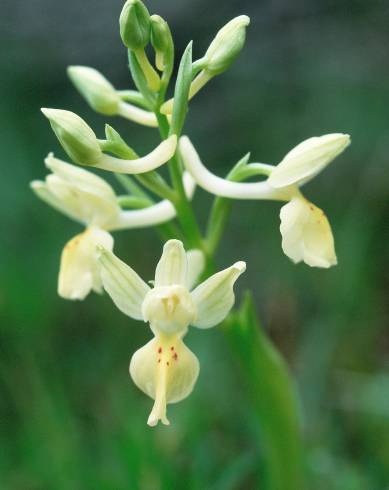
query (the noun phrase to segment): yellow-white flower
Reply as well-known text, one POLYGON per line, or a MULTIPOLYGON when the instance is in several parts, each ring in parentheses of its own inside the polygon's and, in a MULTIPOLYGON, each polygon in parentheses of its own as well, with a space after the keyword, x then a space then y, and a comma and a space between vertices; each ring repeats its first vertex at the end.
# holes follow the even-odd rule
MULTIPOLYGON (((100 245, 109 250, 113 249, 113 238, 109 232, 115 230, 153 226, 175 218, 175 209, 167 199, 145 209, 122 211, 117 202, 116 196, 110 185, 101 178, 90 172, 57 159, 51 153, 45 160, 46 166, 53 172, 46 177, 45 181, 31 181, 31 187, 37 196, 56 209, 69 217, 85 226, 85 231, 72 239, 67 243, 62 252, 58 284, 58 292, 61 297, 74 300, 83 300, 91 290, 98 292, 102 292, 102 286, 97 258, 96 246, 100 245)), ((188 198, 192 197, 194 190, 193 180, 187 174, 184 180, 188 198)))
POLYGON ((308 139, 292 149, 276 167, 269 167, 269 175, 266 180, 254 183, 233 182, 217 177, 206 169, 189 139, 185 136, 180 139, 180 149, 185 166, 199 185, 208 191, 219 196, 236 199, 264 199, 288 201, 281 209, 280 217, 281 223, 282 246, 284 253, 296 263, 302 261, 311 266, 327 268, 337 263, 333 237, 330 225, 323 211, 305 199, 298 188, 314 177, 341 153, 345 150, 350 143, 349 135, 336 133, 308 139))
POLYGON ((149 322, 154 338, 134 354, 130 363, 130 374, 136 385, 155 401, 153 408, 148 419, 148 425, 155 426, 160 419, 163 424, 169 424, 166 414, 166 404, 177 402, 187 397, 191 392, 199 374, 199 363, 197 358, 185 345, 182 340, 190 325, 203 329, 215 326, 225 318, 232 307, 234 302, 233 286, 238 277, 243 273, 246 267, 245 262, 238 262, 226 269, 215 274, 192 290, 204 268, 204 261, 201 252, 196 250, 185 252, 182 242, 175 240, 169 240, 164 247, 162 256, 157 266, 153 288, 144 282, 137 273, 108 250, 100 247, 101 276, 104 288, 121 311, 132 318, 149 322))
MULTIPOLYGON (((280 213, 281 224, 280 229, 282 237, 282 247, 285 254, 296 263, 303 261, 308 265, 315 267, 328 268, 337 264, 337 260, 331 227, 325 213, 305 198, 297 188, 290 202, 282 207, 280 213)), ((298 145, 290 151, 271 173, 268 179, 269 186, 279 190, 290 186, 299 187, 313 178, 350 145, 350 135, 336 133, 308 139, 298 145)))

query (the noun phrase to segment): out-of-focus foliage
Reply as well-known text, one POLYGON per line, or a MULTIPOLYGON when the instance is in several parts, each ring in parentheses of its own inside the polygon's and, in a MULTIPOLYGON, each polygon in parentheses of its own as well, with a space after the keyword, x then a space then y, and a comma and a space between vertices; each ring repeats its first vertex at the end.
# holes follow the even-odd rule
MULTIPOLYGON (((301 395, 305 432, 308 487, 320 490, 384 490, 389 483, 389 275, 389 169, 389 65, 387 61, 389 10, 386 1, 253 1, 232 2, 152 0, 147 7, 168 20, 181 54, 189 39, 194 39, 194 56, 201 56, 215 33, 229 18, 243 13, 252 17, 245 49, 229 71, 212 81, 191 104, 187 127, 207 166, 221 176, 249 149, 256 160, 276 164, 289 149, 307 137, 336 131, 351 133, 352 147, 304 190, 326 212, 334 229, 340 265, 328 271, 293 265, 281 252, 277 203, 237 203, 218 260, 220 267, 238 259, 247 259, 248 269, 243 286, 253 288, 260 317, 292 368, 301 395)), ((64 156, 38 109, 42 106, 76 110, 102 137, 104 118, 93 114, 67 80, 65 66, 82 64, 97 67, 119 88, 128 88, 127 60, 117 27, 122 1, 85 0, 5 2, 1 19, 1 142, 0 217, 2 228, 0 248, 0 487, 8 490, 143 489, 183 488, 220 490, 257 488, 262 477, 261 438, 239 368, 220 330, 188 334, 188 342, 201 358, 202 371, 194 394, 171 412, 172 427, 149 429, 145 423, 151 402, 130 383, 127 370, 130 355, 151 336, 144 324, 131 322, 117 311, 106 297, 92 296, 79 305, 63 301, 56 295, 56 277, 61 247, 79 228, 36 200, 28 188, 28 181, 44 176, 43 158, 49 150, 64 156)), ((117 254, 150 279, 161 247, 153 230, 117 233, 117 254)), ((122 121, 112 121, 140 154, 157 141, 151 131, 122 121)), ((199 190, 195 204, 203 218, 208 214, 210 197, 199 190)))

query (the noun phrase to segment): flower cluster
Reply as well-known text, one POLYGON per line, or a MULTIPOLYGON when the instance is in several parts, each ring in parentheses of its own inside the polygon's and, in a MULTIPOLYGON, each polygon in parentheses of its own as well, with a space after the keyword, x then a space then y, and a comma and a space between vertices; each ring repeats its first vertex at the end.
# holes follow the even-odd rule
POLYGON ((226 179, 218 177, 204 166, 189 138, 181 135, 186 118, 189 101, 214 78, 229 68, 243 48, 250 19, 244 15, 234 18, 219 31, 202 57, 192 61, 192 42, 188 45, 180 61, 173 99, 165 100, 174 67, 174 41, 167 22, 158 15, 150 15, 142 0, 127 0, 120 15, 120 36, 128 52, 130 70, 136 89, 118 90, 96 69, 84 66, 70 66, 67 71, 71 81, 90 107, 100 114, 121 117, 150 128, 158 128, 162 141, 142 157, 108 124, 105 128, 105 138, 99 139, 92 128, 74 112, 57 109, 42 109, 61 146, 73 163, 68 163, 49 155, 44 162, 51 173, 42 181, 32 181, 31 187, 38 197, 54 208, 84 226, 84 231, 69 241, 62 252, 58 282, 58 294, 66 299, 83 300, 92 290, 100 294, 104 289, 121 311, 132 318, 149 323, 155 338, 133 355, 129 371, 136 385, 156 401, 147 423, 153 426, 160 420, 167 425, 166 404, 182 400, 191 392, 199 372, 199 361, 182 341, 189 327, 208 328, 221 323, 234 304, 233 284, 246 268, 243 261, 213 275, 213 254, 220 236, 215 233, 216 239, 202 234, 191 205, 196 184, 217 197, 210 218, 209 233, 222 227, 220 198, 282 201, 281 220, 282 249, 295 262, 303 261, 310 266, 329 267, 337 263, 331 227, 324 213, 303 196, 300 187, 317 174, 349 145, 349 135, 337 133, 308 139, 291 150, 277 166, 250 162, 248 155, 234 167, 226 179), (130 268, 113 254, 114 242, 113 231, 156 226, 167 240, 157 269, 152 289, 130 268), (117 195, 113 187, 91 169, 114 172, 126 195, 117 195), (169 168, 170 182, 156 171, 164 164, 169 168), (155 63, 151 62, 145 50, 150 44, 155 56, 155 63), (256 182, 242 182, 259 174, 267 178, 256 182), (197 286, 205 270, 210 277, 197 286), (179 236, 190 249, 186 253, 179 236))

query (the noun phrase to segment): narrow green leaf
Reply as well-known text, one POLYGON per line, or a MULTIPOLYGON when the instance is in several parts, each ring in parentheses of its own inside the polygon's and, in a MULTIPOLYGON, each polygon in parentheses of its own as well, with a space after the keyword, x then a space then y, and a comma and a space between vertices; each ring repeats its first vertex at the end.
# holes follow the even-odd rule
POLYGON ((180 135, 183 127, 188 109, 188 103, 190 86, 192 79, 192 40, 188 45, 181 59, 177 77, 174 95, 174 101, 171 126, 170 129, 170 135, 173 134, 180 135))
POLYGON ((247 391, 250 397, 259 422, 264 444, 263 453, 265 468, 267 490, 304 490, 302 467, 302 440, 299 409, 294 384, 290 377, 286 364, 259 324, 252 299, 250 294, 247 294, 240 309, 232 314, 224 323, 226 336, 239 359, 247 387, 247 391))

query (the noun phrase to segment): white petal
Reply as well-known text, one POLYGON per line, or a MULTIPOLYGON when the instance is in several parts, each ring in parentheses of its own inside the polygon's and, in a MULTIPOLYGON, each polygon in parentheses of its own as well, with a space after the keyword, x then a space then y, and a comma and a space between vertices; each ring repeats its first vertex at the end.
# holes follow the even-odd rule
POLYGON ((62 200, 58 199, 49 189, 46 183, 41 181, 35 180, 30 183, 30 187, 39 198, 58 211, 62 213, 72 219, 83 223, 83 220, 78 216, 72 212, 72 209, 69 209, 62 200))
POLYGON ((100 249, 99 261, 101 266, 101 277, 104 288, 107 292, 119 310, 131 317, 138 320, 143 320, 142 309, 142 304, 146 295, 150 288, 138 275, 134 270, 115 256, 112 252, 105 249, 100 249))
POLYGON ((51 174, 46 177, 46 185, 51 194, 62 204, 63 208, 67 209, 68 213, 76 217, 80 221, 88 225, 95 225, 105 229, 109 224, 117 220, 120 210, 115 200, 110 199, 106 199, 95 193, 85 191, 77 187, 77 185, 62 179, 55 174, 51 174))
POLYGON ((103 179, 89 171, 56 158, 51 152, 45 160, 46 166, 58 177, 81 190, 86 192, 100 195, 102 198, 114 200, 116 199, 115 193, 110 185, 103 179))
POLYGON ((149 426, 155 426, 160 419, 167 426, 169 422, 166 416, 166 404, 171 403, 176 403, 187 397, 192 391, 199 374, 199 363, 197 358, 185 345, 181 340, 174 337, 162 338, 156 337, 136 352, 131 359, 130 368, 130 374, 137 387, 156 401, 148 420, 149 426))
MULTIPOLYGON (((139 228, 154 226, 168 221, 176 217, 176 211, 173 205, 170 201, 166 199, 158 203, 147 208, 136 210, 121 211, 116 220, 109 225, 109 229, 113 230, 139 228)), ((195 182, 188 172, 184 172, 184 185, 187 197, 190 201, 194 194, 195 186, 195 182)))
POLYGON ((197 308, 197 317, 191 325, 201 328, 209 328, 218 324, 226 317, 233 305, 235 300, 233 289, 234 284, 238 277, 246 270, 246 263, 241 261, 228 268, 215 274, 197 287, 191 294, 193 300, 197 308))
POLYGON ((196 285, 205 267, 205 259, 204 255, 202 251, 197 249, 187 251, 187 264, 188 262, 187 272, 186 287, 190 290, 196 285))
POLYGON ((302 261, 311 266, 326 268, 336 265, 337 261, 334 245, 334 241, 330 225, 323 211, 302 197, 296 197, 281 208, 280 216, 281 220, 280 230, 282 235, 282 246, 284 253, 296 263, 302 261))
POLYGON ((177 139, 176 135, 172 135, 167 139, 163 141, 151 152, 145 156, 137 159, 129 160, 121 159, 104 154, 98 162, 94 165, 95 167, 111 171, 129 174, 138 174, 151 171, 159 167, 172 158, 176 150, 177 143, 177 139))
POLYGON ((97 292, 101 292, 102 286, 97 259, 96 247, 100 245, 108 249, 113 249, 113 239, 111 235, 105 231, 95 228, 90 228, 83 233, 75 237, 67 243, 62 253, 61 260, 58 284, 58 292, 61 297, 73 300, 81 300, 85 298, 92 289, 97 292))
POLYGON ((319 173, 332 161, 350 145, 350 136, 346 134, 336 133, 322 136, 309 138, 298 145, 288 153, 271 174, 268 181, 271 186, 278 188, 293 185, 302 185, 319 173))
POLYGON ((127 119, 148 127, 158 127, 158 122, 156 117, 154 113, 150 112, 128 103, 122 102, 119 105, 119 110, 118 114, 127 119))
POLYGON ((289 200, 292 194, 290 189, 275 189, 269 185, 267 180, 265 181, 253 183, 244 183, 228 181, 213 174, 203 165, 194 147, 187 136, 182 136, 180 140, 179 146, 184 165, 194 178, 198 185, 207 191, 215 195, 228 198, 245 200, 250 199, 260 200, 261 199, 284 200, 289 200))
POLYGON ((155 279, 155 287, 175 285, 185 285, 187 273, 187 259, 185 250, 181 241, 177 240, 168 240, 163 247, 163 252, 160 260, 156 268, 155 279))

